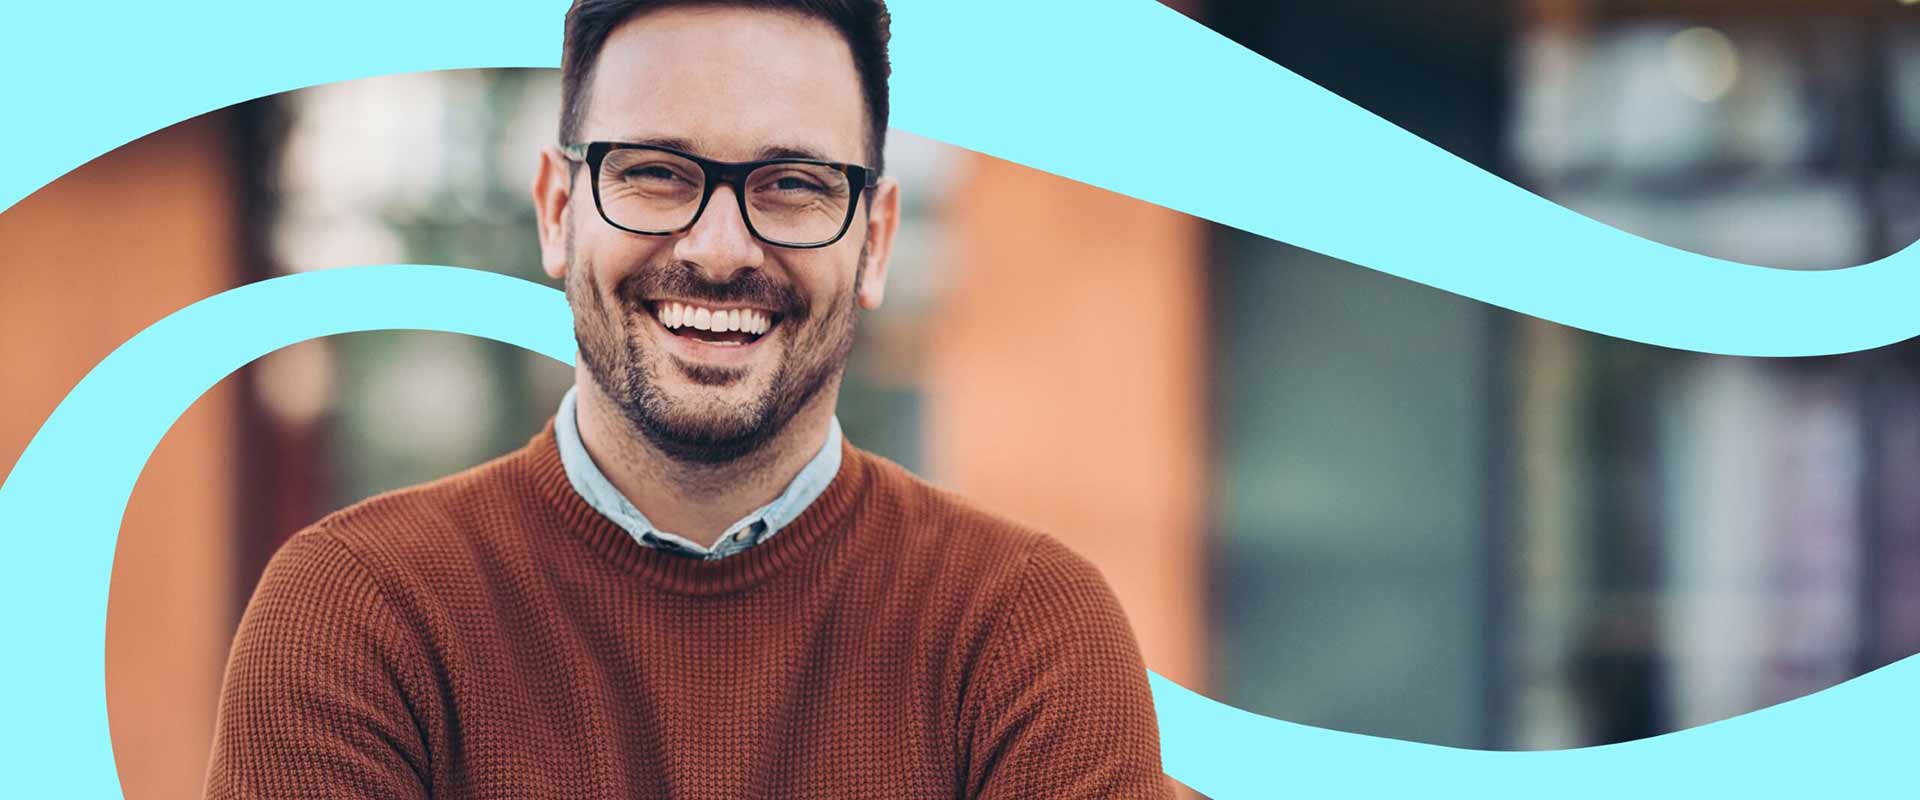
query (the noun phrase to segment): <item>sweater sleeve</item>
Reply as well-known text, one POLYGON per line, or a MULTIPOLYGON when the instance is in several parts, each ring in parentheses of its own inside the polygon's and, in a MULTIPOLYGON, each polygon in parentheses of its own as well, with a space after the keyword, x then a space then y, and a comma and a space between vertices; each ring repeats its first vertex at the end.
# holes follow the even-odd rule
POLYGON ((386 604, 378 586, 359 560, 323 528, 312 528, 292 538, 270 562, 246 610, 233 643, 220 700, 205 796, 219 800, 266 798, 425 798, 429 751, 409 700, 423 670, 422 650, 386 604))
POLYGON ((1162 771, 1156 718, 1143 661, 1119 602, 1094 566, 1055 541, 1042 538, 1031 555, 1009 608, 996 623, 963 706, 962 745, 968 767, 965 797, 981 799, 1048 798, 1173 798, 1173 785, 1162 771))

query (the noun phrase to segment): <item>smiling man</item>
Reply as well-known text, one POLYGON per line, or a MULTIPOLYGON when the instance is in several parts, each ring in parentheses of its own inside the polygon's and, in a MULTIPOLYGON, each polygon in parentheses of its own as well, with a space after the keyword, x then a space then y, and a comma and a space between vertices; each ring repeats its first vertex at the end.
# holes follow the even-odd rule
POLYGON ((545 270, 567 288, 579 349, 576 382, 550 424, 521 450, 446 479, 380 496, 329 516, 294 537, 270 563, 236 635, 222 697, 207 791, 214 798, 866 798, 1168 798, 1144 665, 1114 596, 1090 564, 1045 536, 986 514, 844 440, 833 412, 859 312, 881 305, 900 204, 898 183, 881 175, 887 111, 887 13, 878 1, 840 0, 733 2, 582 0, 567 15, 560 142, 542 153, 534 193, 545 270))

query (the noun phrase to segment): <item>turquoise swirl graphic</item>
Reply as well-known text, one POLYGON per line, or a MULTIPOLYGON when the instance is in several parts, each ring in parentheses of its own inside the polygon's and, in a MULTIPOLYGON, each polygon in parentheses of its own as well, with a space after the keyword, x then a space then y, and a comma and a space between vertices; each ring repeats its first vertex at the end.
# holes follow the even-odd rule
MULTIPOLYGON (((1615 337, 1711 353, 1769 356, 1834 354, 1882 346, 1919 333, 1920 257, 1912 247, 1872 264, 1837 271, 1801 272, 1756 268, 1657 244, 1569 211, 1473 166, 1150 0, 1058 0, 1054 2, 895 0, 893 120, 897 126, 1513 310, 1615 337), (1127 169, 1137 156, 1175 148, 1233 159, 1236 171, 1127 169)), ((0 126, 0 209, 93 156, 170 123, 231 103, 315 84, 371 75, 466 67, 551 67, 557 65, 564 0, 475 6, 451 0, 399 3, 353 0, 278 10, 271 4, 222 0, 188 5, 139 3, 120 8, 44 3, 17 12, 0 33, 1 106, 22 123, 0 126)))
MULTIPOLYGON (((1714 353, 1773 356, 1843 353, 1900 341, 1920 331, 1915 248, 1867 265, 1819 274, 1770 270, 1692 254, 1638 238, 1558 207, 1448 154, 1149 0, 1032 2, 895 0, 895 122, 901 127, 1537 317, 1635 341, 1714 353), (1206 171, 1140 173, 1119 168, 1131 154, 1171 147, 1198 149, 1250 165, 1233 179, 1206 171)), ((305 338, 359 330, 414 328, 486 335, 564 360, 572 354, 565 304, 553 290, 487 273, 427 267, 383 267, 308 274, 240 288, 182 310, 129 341, 89 373, 47 421, 0 488, 0 529, 10 549, 1 563, 0 762, 9 797, 117 797, 102 687, 105 593, 120 516, 139 469, 171 422, 220 377, 264 353, 305 338), (418 302, 450 291, 467 298, 459 304, 418 302)), ((555 66, 564 0, 487 6, 441 0, 401 4, 356 0, 289 6, 229 0, 191 4, 37 4, 8 10, 0 37, 0 187, 0 210, 96 155, 171 123, 253 97, 349 78, 447 68, 555 66)), ((1517 754, 1457 750, 1311 729, 1221 706, 1154 676, 1169 774, 1221 800, 1277 794, 1539 796, 1673 795, 1832 796, 1904 783, 1920 661, 1909 659, 1831 690, 1722 723, 1634 743, 1564 752, 1517 754)))
MULTIPOLYGON (((570 312, 561 291, 495 273, 435 266, 386 266, 331 270, 278 278, 227 291, 170 315, 122 345, 91 371, 55 409, 0 488, 0 531, 7 532, 8 559, 0 560, 0 634, 11 657, 2 663, 5 730, 0 732, 0 772, 16 797, 118 797, 103 689, 106 591, 124 506, 150 453, 180 414, 224 376, 268 352, 309 338, 356 331, 410 329, 455 332, 503 341, 570 363, 574 350, 570 312)), ((1282 792, 1318 796, 1620 797, 1677 795, 1768 797, 1843 796, 1904 782, 1920 718, 1920 656, 1817 694, 1720 723, 1626 744, 1557 752, 1507 753, 1454 749, 1320 729, 1271 719, 1214 702, 1152 674, 1167 773, 1218 800, 1268 797, 1282 792)))

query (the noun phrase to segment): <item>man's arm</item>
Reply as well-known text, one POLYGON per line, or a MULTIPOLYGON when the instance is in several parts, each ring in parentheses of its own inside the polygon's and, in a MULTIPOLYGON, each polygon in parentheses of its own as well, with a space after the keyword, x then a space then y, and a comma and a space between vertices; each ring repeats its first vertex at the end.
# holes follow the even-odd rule
POLYGON ((355 556, 323 529, 315 527, 296 536, 273 557, 245 613, 233 644, 221 697, 205 796, 217 800, 268 798, 427 798, 428 750, 414 712, 427 710, 413 703, 426 679, 421 649, 409 631, 397 621, 372 576, 355 556))
POLYGON ((1011 606, 996 623, 965 701, 961 734, 968 771, 964 796, 981 800, 1025 798, 1173 798, 1172 784, 1162 771, 1157 723, 1145 669, 1133 634, 1112 591, 1091 564, 1051 539, 1044 539, 1030 556, 1011 606))

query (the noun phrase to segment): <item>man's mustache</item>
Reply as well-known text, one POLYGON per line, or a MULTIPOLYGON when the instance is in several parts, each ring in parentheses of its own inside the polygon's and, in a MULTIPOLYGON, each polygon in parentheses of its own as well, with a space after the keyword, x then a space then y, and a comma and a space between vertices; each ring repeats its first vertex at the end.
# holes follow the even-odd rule
POLYGON ((760 268, 737 269, 729 281, 715 282, 706 279, 697 265, 682 261, 641 269, 621 279, 615 289, 615 298, 629 309, 642 309, 648 301, 668 297, 713 305, 743 305, 769 309, 792 321, 805 320, 811 311, 805 300, 791 284, 775 280, 760 268))

